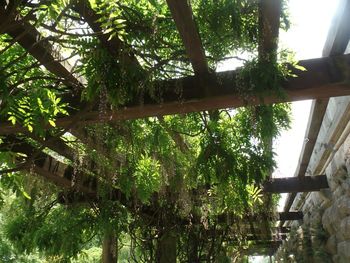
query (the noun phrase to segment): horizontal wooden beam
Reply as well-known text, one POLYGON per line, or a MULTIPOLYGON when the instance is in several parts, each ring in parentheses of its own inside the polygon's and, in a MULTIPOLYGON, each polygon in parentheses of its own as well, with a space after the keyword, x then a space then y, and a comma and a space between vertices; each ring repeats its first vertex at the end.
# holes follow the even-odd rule
MULTIPOLYGON (((261 213, 251 214, 243 216, 243 220, 251 220, 252 223, 258 222, 262 223, 262 220, 272 221, 277 220, 277 221, 294 220, 299 220, 303 219, 303 213, 301 212, 293 212, 287 211, 289 212, 279 212, 275 215, 268 213, 261 213)), ((229 214, 225 213, 218 216, 218 222, 221 223, 225 222, 228 224, 230 224, 234 222, 238 222, 242 220, 242 218, 240 218, 232 214, 229 214)))
POLYGON ((299 212, 292 212, 288 211, 290 212, 279 212, 279 221, 297 220, 302 220, 303 218, 303 213, 298 211, 299 212))
POLYGON ((66 189, 72 190, 73 189, 78 192, 86 193, 88 195, 96 195, 96 192, 83 184, 78 183, 73 185, 71 180, 63 176, 61 176, 50 171, 44 168, 37 166, 35 166, 28 169, 29 172, 33 172, 59 187, 66 189))
MULTIPOLYGON (((283 98, 275 95, 266 96, 263 101, 257 96, 253 96, 247 101, 240 96, 238 91, 239 87, 235 86, 238 71, 231 71, 216 73, 212 82, 208 84, 209 93, 203 90, 201 86, 201 81, 194 77, 188 77, 180 79, 164 81, 154 83, 155 95, 163 100, 158 101, 146 96, 143 99, 137 98, 132 102, 116 110, 109 111, 105 114, 101 114, 98 110, 82 114, 78 121, 84 125, 96 123, 135 119, 156 116, 187 113, 226 108, 234 108, 249 105, 256 105, 264 103, 275 103, 311 99, 350 95, 350 86, 347 75, 350 69, 350 55, 341 55, 343 56, 320 58, 300 61, 300 65, 306 68, 306 72, 295 69, 292 71, 299 77, 291 77, 281 85, 287 95, 283 98), (144 102, 140 106, 140 101, 144 102)), ((24 131, 22 127, 5 123, 0 124, 0 135, 24 131)), ((71 125, 72 119, 77 117, 68 117, 57 119, 57 125, 64 127, 71 125)), ((75 97, 71 97, 71 104, 77 107, 81 98, 75 97)))
MULTIPOLYGON (((350 67, 350 55, 344 55, 338 57, 313 59, 301 61, 300 65, 306 68, 306 71, 294 70, 293 73, 298 75, 298 77, 290 77, 286 82, 282 84, 286 94, 285 98, 274 96, 269 96, 265 97, 263 103, 259 97, 252 96, 248 101, 244 100, 238 93, 239 87, 235 86, 238 71, 230 71, 217 73, 211 78, 212 82, 208 84, 209 94, 201 86, 202 82, 195 77, 188 77, 180 79, 171 80, 154 83, 154 89, 157 97, 161 98, 161 101, 157 101, 147 96, 143 98, 137 98, 132 102, 116 110, 110 111, 103 115, 97 111, 93 111, 84 115, 82 121, 89 123, 104 122, 120 120, 126 120, 157 116, 176 114, 180 114, 225 108, 236 107, 266 103, 271 103, 329 97, 336 96, 350 95, 350 84, 346 82, 346 75, 350 67)), ((58 124, 64 126, 69 123, 70 117, 58 120, 58 124)), ((78 103, 79 98, 76 98, 74 103, 78 103)))
POLYGON ((319 191, 320 189, 329 188, 329 187, 326 175, 321 175, 317 176, 294 177, 282 178, 275 178, 270 181, 265 182, 263 186, 264 192, 277 193, 291 193, 304 192, 319 191))

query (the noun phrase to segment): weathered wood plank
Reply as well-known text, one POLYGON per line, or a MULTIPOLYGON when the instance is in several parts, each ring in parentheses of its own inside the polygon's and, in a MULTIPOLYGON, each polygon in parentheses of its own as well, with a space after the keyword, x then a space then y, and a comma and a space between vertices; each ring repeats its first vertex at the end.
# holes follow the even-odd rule
POLYGON ((292 177, 284 178, 275 178, 270 181, 264 183, 263 188, 264 192, 277 193, 289 193, 317 191, 324 189, 329 187, 326 175, 320 175, 318 176, 292 177))
POLYGON ((191 7, 188 0, 166 0, 180 35, 185 47, 186 51, 191 63, 195 73, 199 75, 208 74, 209 70, 205 55, 204 49, 201 41, 200 36, 195 23, 191 7))

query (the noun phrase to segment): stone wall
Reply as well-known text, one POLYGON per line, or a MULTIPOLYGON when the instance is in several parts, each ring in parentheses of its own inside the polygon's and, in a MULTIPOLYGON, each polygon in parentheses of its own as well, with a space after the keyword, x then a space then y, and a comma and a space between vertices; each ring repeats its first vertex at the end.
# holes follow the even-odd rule
MULTIPOLYGON (((335 141, 334 133, 330 134, 328 130, 320 134, 318 139, 319 147, 315 146, 314 152, 309 165, 308 173, 316 175, 313 171, 318 170, 323 174, 327 175, 329 185, 329 189, 319 191, 306 194, 299 194, 292 207, 296 210, 303 211, 304 217, 302 221, 292 223, 290 236, 279 249, 275 255, 275 262, 323 262, 350 263, 350 138, 348 130, 349 120, 337 117, 342 124, 342 130, 332 127, 334 131, 338 134, 335 141), (320 169, 320 158, 315 158, 320 154, 318 150, 322 144, 324 148, 328 147, 329 154, 327 158, 323 158, 322 167, 320 169), (330 150, 328 142, 330 137, 334 141, 330 150)), ((349 104, 345 103, 343 106, 347 109, 349 104)), ((339 110, 331 108, 326 111, 339 110)), ((348 115, 350 113, 345 110, 344 114, 348 115)), ((331 124, 336 126, 339 124, 334 122, 331 124)))

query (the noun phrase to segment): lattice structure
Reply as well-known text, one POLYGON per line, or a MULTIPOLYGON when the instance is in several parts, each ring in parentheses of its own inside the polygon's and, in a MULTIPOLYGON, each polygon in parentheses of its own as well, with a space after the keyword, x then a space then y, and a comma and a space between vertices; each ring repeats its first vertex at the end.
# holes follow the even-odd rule
MULTIPOLYGON (((238 71, 229 71, 220 73, 212 72, 209 66, 190 4, 187 0, 166 0, 172 16, 180 35, 188 58, 195 75, 181 78, 158 81, 153 85, 162 87, 162 102, 146 96, 141 103, 137 100, 130 102, 116 109, 99 112, 98 102, 86 103, 80 100, 86 81, 83 77, 77 77, 67 59, 62 59, 48 36, 44 37, 28 20, 29 16, 21 17, 16 11, 16 1, 0 4, 0 32, 8 34, 43 66, 69 88, 63 100, 75 106, 70 111, 70 116, 57 119, 56 125, 72 133, 82 142, 94 148, 86 134, 85 125, 97 123, 112 123, 117 121, 202 111, 244 106, 247 102, 240 97, 233 81, 238 71), (176 90, 178 86, 182 87, 181 97, 176 90)), ((349 40, 349 7, 331 31, 337 34, 330 34, 325 47, 324 57, 315 59, 300 61, 300 65, 305 67, 306 71, 294 70, 297 78, 291 77, 282 84, 287 97, 269 96, 263 99, 265 103, 272 103, 310 99, 317 99, 315 106, 321 109, 314 112, 320 116, 315 117, 310 129, 318 129, 329 97, 335 96, 350 95, 350 86, 347 78, 350 62, 350 55, 342 55, 349 40)), ((72 150, 61 138, 52 138, 42 141, 29 134, 33 140, 40 144, 40 148, 35 148, 16 135, 27 131, 19 125, 13 125, 3 119, 0 128, 0 135, 5 136, 3 147, 30 157, 20 168, 37 174, 62 188, 83 194, 81 199, 92 200, 97 199, 96 179, 92 180, 82 172, 77 176, 80 180, 72 182, 74 171, 73 166, 62 163, 43 151, 46 147, 69 160, 73 160, 72 150)), ((144 70, 133 51, 124 52, 124 44, 118 37, 102 32, 101 16, 92 9, 88 0, 77 0, 70 7, 90 29, 111 56, 122 54, 122 59, 129 65, 131 70, 144 70)), ((277 51, 278 30, 280 26, 281 0, 261 0, 259 26, 261 31, 258 45, 259 59, 263 60, 277 51)), ((288 180, 266 182, 265 188, 266 192, 297 192, 318 190, 328 186, 323 177, 307 180, 302 180, 312 149, 305 149, 298 174, 299 180, 293 180, 293 187, 288 180)), ((285 238, 286 228, 274 229, 272 234, 260 233, 251 225, 251 235, 248 239, 258 241, 256 246, 277 246, 279 241, 270 241, 281 235, 285 238)), ((298 212, 288 212, 296 194, 291 194, 284 213, 279 214, 280 220, 301 220, 303 215, 298 212)), ((114 196, 129 207, 133 206, 117 189, 114 196)), ((254 105, 261 103, 259 97, 253 97, 248 103, 254 105)), ((149 213, 146 208, 144 213, 149 213)), ((253 222, 254 218, 248 220, 253 222)))

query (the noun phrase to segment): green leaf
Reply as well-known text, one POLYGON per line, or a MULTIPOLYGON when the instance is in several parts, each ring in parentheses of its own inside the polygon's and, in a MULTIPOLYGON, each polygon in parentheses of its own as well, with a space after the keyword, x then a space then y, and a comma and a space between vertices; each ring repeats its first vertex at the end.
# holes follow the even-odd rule
POLYGON ((31 196, 25 191, 22 189, 22 191, 21 191, 24 197, 30 200, 31 200, 31 196))
POLYGON ((301 71, 304 71, 308 70, 304 67, 297 64, 293 66, 295 67, 295 68, 301 71))
POLYGON ((29 123, 27 126, 27 129, 31 132, 33 132, 33 128, 29 123))
POLYGON ((15 116, 11 116, 8 118, 9 122, 10 120, 12 124, 15 125, 16 123, 16 117, 15 116))
POLYGON ((54 121, 50 119, 48 120, 49 124, 53 127, 56 127, 56 125, 54 121))

